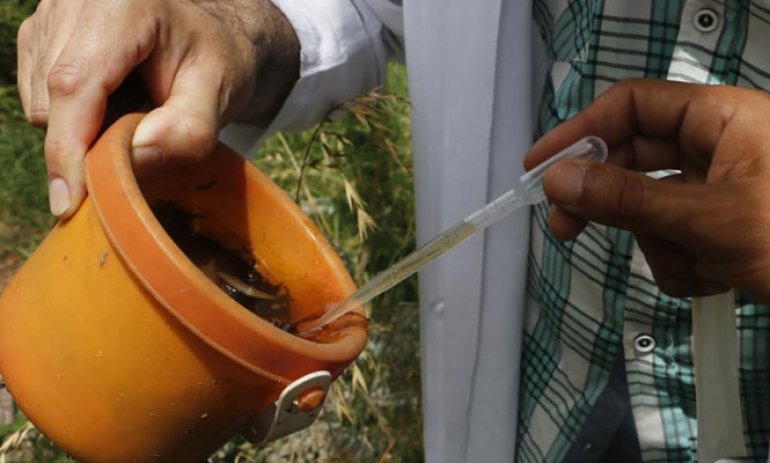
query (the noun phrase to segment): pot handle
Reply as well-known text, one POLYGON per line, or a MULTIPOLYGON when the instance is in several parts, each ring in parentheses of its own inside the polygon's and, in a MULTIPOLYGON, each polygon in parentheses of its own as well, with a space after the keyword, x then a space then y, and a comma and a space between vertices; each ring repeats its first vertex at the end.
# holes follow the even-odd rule
POLYGON ((300 378, 288 385, 281 393, 277 401, 266 410, 250 420, 242 434, 249 441, 256 444, 263 444, 309 427, 316 419, 321 409, 330 388, 332 377, 328 371, 316 371, 300 378))

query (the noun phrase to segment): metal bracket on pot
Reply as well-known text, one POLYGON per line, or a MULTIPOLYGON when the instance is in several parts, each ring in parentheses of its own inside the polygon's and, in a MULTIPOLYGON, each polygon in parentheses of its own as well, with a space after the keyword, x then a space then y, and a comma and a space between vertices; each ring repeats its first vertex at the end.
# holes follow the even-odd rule
POLYGON ((326 371, 318 371, 302 377, 291 383, 283 390, 278 399, 272 406, 250 421, 243 434, 249 441, 258 444, 263 444, 309 427, 315 420, 320 412, 331 384, 332 378, 330 373, 326 371), (309 393, 313 393, 320 398, 319 402, 309 409, 303 405, 302 400, 309 393))

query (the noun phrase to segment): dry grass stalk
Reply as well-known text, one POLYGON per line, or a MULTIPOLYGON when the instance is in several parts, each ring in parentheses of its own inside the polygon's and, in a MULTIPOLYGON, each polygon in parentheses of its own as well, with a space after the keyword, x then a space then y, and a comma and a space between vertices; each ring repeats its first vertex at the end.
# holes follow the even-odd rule
POLYGON ((20 449, 21 447, 26 441, 27 436, 34 428, 31 422, 26 422, 22 427, 11 434, 7 435, 0 447, 0 463, 7 463, 9 453, 14 450, 20 449))

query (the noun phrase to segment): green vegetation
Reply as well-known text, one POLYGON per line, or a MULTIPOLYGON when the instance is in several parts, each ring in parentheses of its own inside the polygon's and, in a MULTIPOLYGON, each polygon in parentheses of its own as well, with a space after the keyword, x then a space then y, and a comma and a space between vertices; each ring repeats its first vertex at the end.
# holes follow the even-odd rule
POLYGON ((0 6, 0 85, 10 85, 15 83, 16 53, 16 36, 19 24, 23 21, 23 19, 33 13, 39 0, 3 0, 0 6))
POLYGON ((4 263, 11 259, 11 252, 26 257, 53 222, 45 210, 47 203, 47 194, 45 188, 45 169, 42 159, 43 132, 30 127, 24 119, 15 84, 16 55, 15 50, 16 32, 21 21, 34 10, 37 1, 5 1, 0 6, 0 273, 4 263))
MULTIPOLYGON (((254 163, 296 198, 298 202, 340 252, 356 281, 361 283, 412 249, 414 237, 409 111, 405 98, 406 78, 403 66, 391 65, 387 87, 344 106, 332 119, 303 134, 277 134, 254 156, 254 163)), ((417 294, 414 278, 379 298, 370 308, 370 342, 364 354, 336 381, 322 416, 313 427, 263 447, 256 447, 237 437, 211 458, 210 462, 417 462, 422 460, 417 294)), ((15 32, 21 20, 33 10, 36 1, 5 0, 0 7, 0 286, 4 274, 28 256, 53 223, 47 211, 46 179, 42 151, 43 132, 30 127, 24 120, 15 86, 15 32)), ((72 462, 19 414, 15 423, 0 427, 0 462, 72 462)))

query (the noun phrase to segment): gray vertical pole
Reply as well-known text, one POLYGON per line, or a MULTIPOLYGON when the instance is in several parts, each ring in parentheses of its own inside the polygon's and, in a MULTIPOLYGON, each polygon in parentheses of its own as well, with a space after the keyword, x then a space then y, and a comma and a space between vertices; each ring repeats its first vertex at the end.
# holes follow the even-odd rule
MULTIPOLYGON (((446 1, 405 2, 405 25, 410 94, 413 106, 413 133, 419 242, 431 237, 508 188, 519 171, 523 153, 531 141, 530 34, 530 2, 493 0, 482 2, 446 1)), ((426 461, 430 463, 479 462, 512 462, 515 444, 518 362, 528 239, 528 216, 526 211, 500 225, 485 237, 476 237, 427 268, 420 274, 422 358, 426 461)))
MULTIPOLYGON (((529 209, 518 211, 514 216, 488 229, 486 235, 483 271, 480 329, 472 395, 467 462, 513 462, 516 434, 521 336, 529 243, 529 209)), ((523 173, 522 159, 532 141, 533 128, 532 107, 532 85, 531 44, 532 25, 531 0, 504 1, 500 18, 501 30, 498 51, 487 201, 491 200, 513 187, 514 179, 523 173)))

